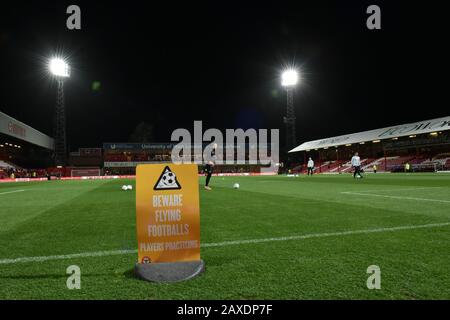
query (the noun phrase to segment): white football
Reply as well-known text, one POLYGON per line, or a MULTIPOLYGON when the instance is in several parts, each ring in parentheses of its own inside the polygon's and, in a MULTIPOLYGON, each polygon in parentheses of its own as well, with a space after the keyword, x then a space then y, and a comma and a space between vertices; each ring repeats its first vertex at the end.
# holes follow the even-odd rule
POLYGON ((121 189, 125 191, 129 188, 125 185, 123 185, 121 189))
POLYGON ((238 189, 240 187, 239 183, 235 183, 233 186, 234 189, 238 189))
POLYGON ((128 190, 132 190, 133 189, 132 185, 129 185, 127 186, 128 190))

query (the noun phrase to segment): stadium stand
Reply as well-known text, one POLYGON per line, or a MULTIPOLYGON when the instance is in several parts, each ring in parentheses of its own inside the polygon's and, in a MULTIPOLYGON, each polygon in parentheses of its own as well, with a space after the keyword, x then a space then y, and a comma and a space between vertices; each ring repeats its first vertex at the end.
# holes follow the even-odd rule
POLYGON ((334 161, 328 161, 318 167, 317 171, 322 173, 331 172, 338 172, 341 167, 342 167, 343 163, 343 161, 339 161, 338 160, 334 161))
MULTIPOLYGON (((0 166, 10 171, 6 175, 10 176, 13 171, 15 176, 26 176, 30 173, 25 168, 44 168, 51 165, 51 158, 54 142, 52 138, 37 130, 1 112, 0 113, 0 159, 2 162, 0 166)), ((5 170, 3 170, 1 176, 5 177, 5 170)))
MULTIPOLYGON (((135 173, 135 169, 138 164, 167 162, 171 162, 171 153, 175 143, 104 143, 103 147, 104 171, 106 175, 127 175, 135 173)), ((217 165, 214 170, 215 173, 232 174, 259 173, 262 167, 259 165, 250 165, 249 163, 240 165, 217 165)), ((191 162, 197 160, 201 163, 202 157, 197 155, 192 154, 191 162)), ((249 160, 248 145, 245 145, 245 152, 246 160, 249 160)), ((199 172, 202 173, 203 166, 199 164, 199 172)), ((233 157, 235 157, 239 146, 234 151, 233 157)), ((226 155, 224 155, 224 160, 226 159, 226 155)), ((204 147, 208 144, 204 144, 204 147)))
MULTIPOLYGON (((351 162, 349 161, 344 164, 342 169, 341 172, 351 172, 352 170, 351 162)), ((370 158, 372 159, 361 159, 361 165, 363 169, 367 168, 367 164, 368 164, 372 163, 374 159, 370 158)), ((372 166, 373 168, 373 165, 372 166)))
MULTIPOLYGON (((289 152, 298 152, 298 159, 290 166, 281 166, 285 172, 306 173, 306 160, 311 156, 315 162, 315 172, 335 174, 352 172, 350 158, 356 152, 360 153, 363 171, 372 172, 374 164, 379 172, 404 172, 406 162, 411 165, 411 172, 450 170, 450 116, 436 119, 374 130, 307 142, 295 148, 289 152)), ((151 163, 170 162, 173 143, 105 143, 102 148, 81 148, 69 154, 69 166, 62 168, 52 167, 52 159, 53 139, 38 131, 0 112, 0 179, 10 178, 12 173, 17 178, 47 177, 49 174, 57 177, 71 177, 102 175, 134 175, 136 166, 143 163, 151 163)), ((258 165, 242 164, 244 165, 216 165, 215 173, 232 174, 259 173, 262 167, 258 165)), ((248 146, 246 145, 246 159, 248 160, 248 146)), ((199 173, 203 171, 203 166, 199 164, 199 173)), ((238 147, 235 148, 233 157, 237 155, 238 147)))
POLYGON ((446 170, 449 170, 450 168, 450 157, 446 162, 444 166, 446 170))
POLYGON ((12 163, 2 160, 0 160, 0 179, 7 179, 12 177, 12 173, 14 176, 14 178, 37 178, 46 177, 47 173, 47 169, 28 169, 20 167, 12 163))
POLYGON ((6 162, 7 161, 0 160, 0 168, 3 169, 15 169, 15 166, 11 164, 6 162))
POLYGON ((102 148, 80 148, 75 152, 71 152, 69 156, 69 165, 73 167, 80 167, 80 169, 84 168, 93 167, 100 168, 103 164, 102 148))
POLYGON ((411 166, 411 171, 418 172, 449 170, 450 151, 450 116, 440 118, 395 126, 306 142, 288 152, 297 154, 297 162, 293 167, 296 172, 305 172, 307 159, 311 157, 315 162, 315 172, 324 173, 342 173, 353 172, 349 161, 354 153, 358 152, 361 158, 363 171, 373 172, 373 166, 377 165, 377 172, 403 172, 407 163, 411 166))

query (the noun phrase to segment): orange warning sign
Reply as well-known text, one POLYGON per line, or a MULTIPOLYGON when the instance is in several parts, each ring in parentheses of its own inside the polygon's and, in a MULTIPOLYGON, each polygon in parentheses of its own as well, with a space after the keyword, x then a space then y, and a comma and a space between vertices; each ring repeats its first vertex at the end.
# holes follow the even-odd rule
POLYGON ((137 166, 136 177, 136 214, 138 249, 138 263, 146 263, 189 261, 200 260, 200 224, 198 178, 198 169, 196 164, 146 164, 137 166))

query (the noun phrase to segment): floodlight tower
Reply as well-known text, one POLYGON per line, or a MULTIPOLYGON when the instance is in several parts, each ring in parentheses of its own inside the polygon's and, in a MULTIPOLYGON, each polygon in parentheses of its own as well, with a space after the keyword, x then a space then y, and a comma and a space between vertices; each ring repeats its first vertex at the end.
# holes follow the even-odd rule
POLYGON ((67 156, 66 135, 66 122, 64 98, 64 80, 70 76, 70 68, 66 61, 60 58, 52 58, 49 63, 49 69, 52 75, 56 78, 57 82, 57 92, 55 126, 55 139, 54 160, 57 167, 66 165, 67 156))
POLYGON ((285 87, 287 95, 287 108, 286 115, 284 118, 284 122, 286 126, 286 145, 287 151, 296 146, 296 130, 295 119, 296 121, 294 106, 293 97, 293 93, 295 86, 298 82, 299 76, 296 70, 289 69, 283 72, 282 77, 282 86, 285 87))

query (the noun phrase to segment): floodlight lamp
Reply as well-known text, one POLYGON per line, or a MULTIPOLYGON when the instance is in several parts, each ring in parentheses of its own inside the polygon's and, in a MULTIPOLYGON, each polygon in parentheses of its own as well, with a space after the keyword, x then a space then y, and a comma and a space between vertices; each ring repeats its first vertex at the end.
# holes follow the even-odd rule
POLYGON ((283 72, 282 77, 282 86, 289 87, 289 86, 293 86, 297 84, 299 79, 297 71, 293 70, 287 70, 283 72))
POLYGON ((59 58, 54 58, 50 60, 49 65, 49 69, 51 73, 55 76, 60 77, 69 77, 70 75, 70 68, 69 66, 63 59, 59 58))

